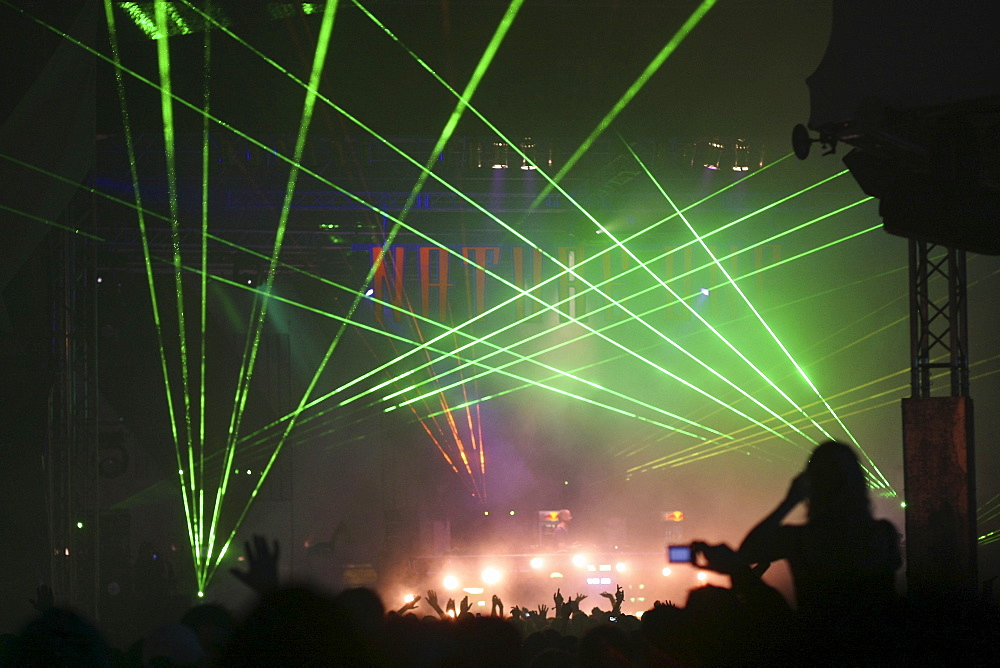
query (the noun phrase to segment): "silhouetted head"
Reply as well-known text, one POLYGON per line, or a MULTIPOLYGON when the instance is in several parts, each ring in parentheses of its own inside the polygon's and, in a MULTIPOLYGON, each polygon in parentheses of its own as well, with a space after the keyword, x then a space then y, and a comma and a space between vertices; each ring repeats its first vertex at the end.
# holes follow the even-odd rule
POLYGON ((558 512, 558 519, 562 522, 568 522, 572 520, 572 516, 570 510, 566 509, 563 509, 558 512))
POLYGON ((58 608, 50 608, 28 623, 20 632, 12 661, 3 665, 34 666, 112 666, 111 650, 95 626, 74 611, 58 608))
POLYGON ((848 445, 834 441, 828 441, 821 444, 814 449, 806 468, 809 485, 809 521, 831 521, 842 522, 846 520, 870 518, 870 505, 868 495, 868 488, 863 470, 855 453, 848 445))

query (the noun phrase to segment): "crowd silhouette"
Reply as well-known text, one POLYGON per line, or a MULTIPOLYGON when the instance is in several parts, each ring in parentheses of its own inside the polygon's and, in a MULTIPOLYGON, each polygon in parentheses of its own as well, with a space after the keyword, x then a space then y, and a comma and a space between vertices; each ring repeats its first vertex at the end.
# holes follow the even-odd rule
POLYGON ((391 611, 373 590, 355 587, 334 593, 278 581, 280 546, 259 536, 245 546, 245 567, 231 573, 256 593, 255 606, 239 617, 219 604, 193 606, 180 619, 145 632, 127 648, 112 648, 95 626, 73 612, 57 606, 50 590, 42 586, 32 603, 40 614, 18 633, 5 635, 0 650, 3 665, 32 666, 402 666, 410 667, 553 666, 906 665, 987 664, 996 644, 997 619, 990 600, 966 601, 962 609, 913 605, 894 591, 895 573, 902 565, 898 531, 889 521, 873 518, 862 468, 850 447, 833 441, 818 445, 776 509, 750 530, 737 550, 725 544, 691 543, 697 565, 729 576, 730 587, 705 586, 692 589, 684 602, 657 601, 640 616, 622 614, 623 589, 601 593, 606 602, 586 610, 584 594, 567 595, 557 588, 550 602, 509 606, 494 594, 490 614, 473 614, 467 599, 441 601, 434 589, 391 611), (760 577, 771 562, 787 559, 794 581, 794 606, 760 577), (792 509, 806 502, 809 514, 804 524, 784 524, 792 509))

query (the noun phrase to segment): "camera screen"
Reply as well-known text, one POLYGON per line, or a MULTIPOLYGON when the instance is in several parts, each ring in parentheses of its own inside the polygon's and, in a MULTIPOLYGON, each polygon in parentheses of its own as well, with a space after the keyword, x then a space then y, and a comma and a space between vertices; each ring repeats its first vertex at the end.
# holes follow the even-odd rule
POLYGON ((668 561, 671 563, 691 563, 691 549, 689 545, 669 545, 667 551, 668 561))

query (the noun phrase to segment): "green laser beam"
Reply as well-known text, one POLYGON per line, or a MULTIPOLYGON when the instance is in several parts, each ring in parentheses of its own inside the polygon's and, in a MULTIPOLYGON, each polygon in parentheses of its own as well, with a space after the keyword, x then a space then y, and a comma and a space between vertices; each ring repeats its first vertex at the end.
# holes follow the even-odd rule
MULTIPOLYGON (((114 68, 116 84, 122 115, 131 176, 136 203, 137 220, 140 231, 147 282, 156 334, 158 353, 164 382, 169 424, 174 445, 182 497, 182 501, 190 544, 194 552, 194 529, 191 507, 183 472, 180 444, 167 361, 162 325, 152 273, 152 266, 136 166, 134 146, 125 95, 122 69, 114 68)), ((113 59, 109 61, 113 64, 120 64, 120 55, 111 0, 105 0, 104 5, 113 59)), ((70 37, 45 24, 41 24, 67 39, 70 37)), ((194 564, 198 564, 199 554, 193 553, 194 564)))
MULTIPOLYGON (((686 354, 700 364, 714 373, 723 380, 728 382, 728 380, 723 378, 716 372, 712 369, 706 365, 700 360, 696 358, 674 342, 667 337, 661 335, 661 338, 663 338, 672 344, 676 348, 680 350, 686 354)), ((501 349, 501 351, 508 350, 515 345, 519 345, 526 342, 543 335, 548 333, 552 331, 557 328, 550 328, 550 329, 542 332, 526 339, 519 341, 511 346, 507 346, 506 348, 501 349)), ((766 407, 758 401, 736 386, 730 382, 729 384, 736 389, 756 403, 773 415, 776 416, 778 415, 766 407)), ((351 401, 372 391, 379 389, 379 386, 376 387, 369 391, 345 400, 340 404, 343 405, 351 401)), ((493 336, 500 332, 504 331, 514 325, 510 325, 510 326, 496 330, 488 336, 493 336)), ((555 305, 558 306, 563 303, 577 298, 578 297, 574 295, 567 298, 555 305)), ((670 291, 674 297, 676 301, 687 304, 677 295, 671 290, 670 291)), ((383 398, 385 400, 390 399, 399 394, 398 392, 383 398)), ((639 265, 644 265, 638 258, 634 258, 639 265)), ((428 365, 422 365, 421 367, 417 367, 417 369, 423 368, 423 367, 428 365)), ((546 351, 542 351, 539 353, 535 353, 535 355, 541 354, 541 352, 548 352, 546 351)), ((492 353, 486 357, 488 357, 498 353, 492 353)), ((605 281, 598 285, 601 285, 609 281, 605 281)), ((794 429, 800 433, 802 432, 796 428, 794 429)), ((597 311, 602 310, 606 307, 603 307, 597 311)), ((658 279, 662 286, 663 283, 658 279)), ((559 345, 567 345, 565 343, 559 345)), ((405 403, 400 405, 407 405, 405 403)), ((602 329, 597 331, 603 331, 602 329)), ((410 401, 414 401, 411 398, 410 401)), ((806 434, 801 434, 804 436, 806 434)), ((816 443, 814 440, 812 442, 816 443)))
MULTIPOLYGON (((201 253, 200 300, 200 350, 199 427, 198 431, 199 457, 198 477, 204 483, 205 467, 206 412, 207 357, 206 353, 207 313, 208 295, 207 291, 209 208, 209 169, 210 141, 209 130, 210 126, 207 116, 202 116, 202 162, 201 253)), ((211 95, 210 85, 211 79, 211 31, 205 29, 203 47, 203 107, 206 111, 210 109, 211 95)), ((198 545, 197 552, 201 554, 205 539, 205 500, 204 487, 199 485, 198 496, 199 508, 198 545)), ((203 573, 199 572, 199 590, 203 590, 206 583, 200 579, 203 573)), ((205 7, 211 11, 211 0, 207 0, 205 7)))
MULTIPOLYGON (((213 240, 230 246, 264 259, 268 259, 268 257, 255 251, 240 246, 220 237, 209 234, 208 237, 213 240)), ((318 277, 293 266, 281 263, 282 267, 291 269, 299 272, 305 275, 315 278, 335 287, 353 292, 350 288, 345 287, 328 280, 318 277)), ((135 205, 124 200, 91 189, 94 193, 98 195, 120 203, 124 205, 134 207, 135 205)), ((442 326, 437 322, 410 311, 403 311, 407 314, 433 324, 440 327, 442 326)), ((391 304, 376 299, 372 299, 382 306, 391 307, 391 304)), ((151 212, 152 215, 162 218, 164 220, 170 220, 165 216, 158 216, 155 212, 151 212)), ((458 332, 464 336, 471 338, 471 336, 463 332, 458 332)), ((245 287, 241 284, 233 284, 242 289, 245 287)), ((26 168, 33 166, 25 164, 26 168)), ((59 178, 58 175, 52 175, 59 178)), ((488 345, 495 345, 491 343, 488 345)))
MULTIPOLYGON (((769 269, 786 264, 790 262, 799 260, 838 244, 861 236, 879 229, 881 229, 881 225, 876 225, 845 236, 835 240, 787 258, 768 266, 769 269)), ((763 268, 749 272, 739 278, 744 280, 761 272, 763 268)))
MULTIPOLYGON (((762 213, 782 203, 788 201, 847 173, 847 169, 820 181, 808 187, 791 194, 757 210, 720 227, 713 231, 705 235, 706 238, 722 231, 762 213)), ((491 313, 524 296, 529 296, 537 301, 539 299, 533 295, 527 294, 531 292, 537 291, 549 283, 560 278, 564 274, 558 274, 535 285, 526 292, 516 286, 512 286, 517 293, 512 297, 502 302, 495 307, 476 317, 468 320, 457 327, 462 328, 467 326, 491 313)), ((675 252, 679 252, 684 248, 697 242, 693 240, 689 242, 650 260, 649 264, 660 260, 675 252)), ((387 363, 384 366, 393 364, 401 361, 416 350, 387 363)), ((635 271, 638 271, 641 267, 634 267, 620 274, 621 278, 635 271)), ((341 390, 351 386, 355 382, 353 381, 337 389, 341 390)), ((581 295, 588 293, 590 289, 589 287, 577 293, 581 295)), ((552 310, 549 304, 542 302, 543 306, 548 310, 552 310)), ((658 223, 645 229, 648 231, 660 223, 658 223)), ((355 380, 358 381, 363 380, 367 376, 362 376, 355 380)), ((674 215, 664 219, 661 223, 677 214, 672 214, 674 215)), ((523 239, 528 243, 535 247, 529 240, 523 239)), ((579 264, 580 267, 586 262, 585 261, 579 264)), ((501 282, 508 283, 501 278, 501 282)), ((377 385, 372 391, 379 388, 377 385)))
MULTIPOLYGON (((623 139, 623 143, 636 161, 662 195, 711 259, 714 264, 723 274, 728 282, 767 330, 774 336, 773 331, 764 321, 759 312, 716 256, 690 223, 648 168, 631 147, 623 139)), ((820 425, 803 411, 801 407, 782 390, 755 364, 740 351, 696 310, 682 300, 681 303, 721 341, 755 372, 784 399, 805 416, 828 438, 833 438, 820 425)), ((815 444, 817 441, 796 428, 797 432, 815 444)), ((676 298, 676 293, 665 283, 659 281, 676 298)), ((650 275, 659 280, 650 270, 650 275)), ((753 398, 748 393, 747 398, 753 398)))
MULTIPOLYGON (((900 270, 896 269, 880 273, 866 279, 848 282, 837 287, 821 291, 804 298, 790 302, 786 302, 775 308, 788 308, 808 300, 812 301, 831 292, 844 290, 848 288, 855 287, 866 281, 878 279, 890 273, 898 272, 900 270)), ((869 332, 844 348, 841 348, 842 351, 866 338, 872 336, 876 332, 869 332)), ((884 304, 871 313, 860 318, 855 322, 860 322, 886 307, 884 304)), ((903 321, 901 319, 882 328, 877 331, 883 331, 888 328, 899 324, 903 321)), ((629 456, 634 455, 645 448, 642 447, 633 449, 631 452, 623 453, 629 456)), ((832 354, 815 360, 819 362, 833 355, 832 354)), ((831 399, 837 398, 840 394, 831 396, 831 399)), ((711 413, 701 418, 704 419, 710 417, 711 413)), ((811 347, 816 347, 817 343, 815 341, 811 347)), ((841 331, 845 331, 848 327, 844 327, 841 331)), ((793 371, 788 375, 795 375, 793 371)), ((715 409, 712 413, 719 412, 715 409)), ((874 461, 871 465, 875 466, 874 461)))
MULTIPOLYGON (((879 228, 875 226, 862 231, 858 233, 854 233, 846 236, 839 240, 831 243, 840 243, 845 242, 872 231, 879 228)), ((770 269, 785 263, 786 261, 783 261, 779 263, 773 264, 741 277, 739 281, 748 278, 753 275, 770 269)), ((837 210, 837 211, 826 214, 814 220, 814 222, 828 217, 833 214, 850 208, 859 204, 863 203, 868 200, 865 199, 837 210)), ((813 250, 793 256, 787 261, 792 261, 806 257, 814 252, 813 250)), ((669 307, 670 303, 665 305, 659 306, 646 313, 642 314, 644 316, 649 314, 653 311, 663 309, 669 307)), ((624 323, 614 323, 607 326, 609 328, 619 326, 624 323)), ((737 254, 737 253, 732 253, 729 255, 721 259, 725 260, 737 254)), ((567 345, 578 339, 584 337, 577 337, 577 339, 572 339, 566 342, 567 345)), ((713 290, 722 286, 722 284, 711 287, 713 290)), ((750 249, 742 249, 739 253, 744 252, 750 249)), ((655 285, 654 287, 648 289, 655 289, 655 285)), ((547 351, 539 351, 543 353, 547 351)), ((781 236, 780 234, 775 236, 781 236)))
MULTIPOLYGON (((495 220, 500 224, 509 230, 513 232, 515 230, 513 230, 508 226, 504 223, 498 219, 494 218, 496 217, 494 216, 484 209, 481 209, 481 210, 495 220)), ((533 246, 535 245, 533 244, 531 244, 530 240, 525 239, 525 241, 526 241, 533 246)), ((549 258, 551 259, 561 265, 555 258, 549 258)), ((475 203, 470 200, 469 201, 467 197, 466 199, 472 204, 475 205, 475 203)), ((400 154, 406 156, 401 151, 400 154)), ((344 191, 346 195, 347 194, 350 195, 350 193, 346 193, 346 191, 344 191)), ((687 382, 682 380, 681 380, 682 383, 687 382)), ((545 305, 544 302, 540 302, 544 305, 545 305)), ((748 417, 750 416, 747 416, 748 418, 752 420, 753 419, 748 417)), ((451 185, 446 183, 445 183, 445 185, 451 185)), ((338 111, 340 111, 339 109, 338 107, 338 111)), ((409 228, 407 229, 411 229, 413 228, 409 228)), ((515 285, 515 289, 517 289, 516 287, 515 285)), ((538 247, 536 246, 535 246, 536 248, 538 247)), ((613 344, 615 343, 613 342, 612 342, 613 344)), ((701 389, 699 388, 698 388, 699 390, 701 389)), ((532 297, 534 298, 533 295, 532 297)), ((443 181, 442 183, 444 183, 443 181)), ((461 194, 460 192, 459 194, 461 194)), ((565 267, 564 268, 565 270, 565 267)), ((706 395, 707 397, 707 394, 706 395)))
MULTIPOLYGON (((468 96, 476 88, 493 56, 496 52, 503 37, 509 28, 523 0, 514 0, 510 7, 473 76, 467 89, 468 96)), ((401 218, 405 216, 420 190, 432 164, 433 158, 447 141, 457 124, 465 105, 460 103, 453 113, 439 139, 436 147, 431 156, 431 161, 422 173, 421 179, 412 190, 401 218)), ((321 374, 339 343, 346 328, 346 321, 340 327, 306 389, 299 403, 299 412, 308 399, 319 380, 321 374)), ((270 470, 285 439, 295 423, 295 417, 287 422, 284 434, 265 469, 265 474, 270 470)), ((322 60, 317 49, 317 58, 314 64, 314 85, 309 89, 315 91, 322 60)), ((287 218, 287 212, 290 206, 294 184, 292 180, 286 190, 286 199, 283 213, 287 218)), ((348 321, 352 318, 362 296, 359 290, 348 313, 348 321)), ((293 161, 297 165, 301 158, 301 149, 304 136, 301 132, 293 161)), ((385 244, 385 248, 389 247, 399 229, 399 222, 393 228, 385 244)), ((329 16, 329 28, 332 28, 333 12, 329 3, 324 16, 324 26, 329 16)), ((377 262, 370 270, 365 284, 371 281, 378 268, 377 262)), ((249 508, 248 502, 237 521, 237 529, 249 508)), ((315 103, 317 94, 313 93, 308 100, 311 116, 311 105, 315 103)), ((325 58, 325 44, 330 39, 327 31, 325 41, 321 40, 325 58)), ((269 274, 269 281, 273 276, 273 259, 269 274)), ((236 528, 234 528, 229 540, 235 536, 236 528)), ((293 167, 293 174, 297 175, 298 170, 293 167)), ((384 257, 384 253, 379 255, 379 261, 384 257)), ((277 246, 276 244, 275 260, 277 255, 277 246)), ((255 490, 251 496, 257 495, 255 490)))
MULTIPOLYGON (((245 407, 267 310, 268 300, 273 288, 276 267, 281 248, 299 172, 297 165, 300 163, 317 98, 319 85, 328 50, 338 4, 337 0, 331 0, 325 7, 317 40, 309 83, 303 104, 303 108, 284 200, 276 234, 273 253, 269 263, 261 303, 254 329, 253 345, 243 382, 243 390, 237 405, 237 416, 234 422, 236 429, 230 432, 228 446, 235 450, 241 418, 245 407)), ((254 497, 271 469, 284 440, 279 441, 270 461, 266 466, 251 496, 254 497)), ((206 560, 211 560, 216 525, 213 519, 213 525, 209 533, 209 546, 206 560)), ((220 505, 228 482, 230 468, 226 467, 218 505, 220 505)), ((247 512, 249 501, 236 522, 232 535, 237 531, 247 512)), ((294 419, 288 422, 288 431, 294 426, 294 419)), ((314 385, 318 377, 318 371, 313 380, 314 385)), ((228 539, 222 553, 228 545, 228 539)))
MULTIPOLYGON (((174 247, 174 269, 178 327, 178 334, 184 431, 187 448, 187 462, 186 466, 192 500, 190 505, 191 519, 194 525, 192 549, 199 556, 202 519, 197 501, 198 493, 198 472, 195 463, 195 447, 191 411, 191 383, 189 365, 189 355, 183 285, 180 268, 179 215, 174 124, 169 39, 164 37, 156 42, 157 61, 160 80, 160 95, 164 142, 171 231, 174 247)), ((157 26, 161 35, 168 35, 167 20, 168 5, 162 0, 154 2, 154 13, 157 26)), ((195 559, 196 568, 200 574, 199 560, 195 559)))
MULTIPOLYGON (((333 396, 344 388, 345 386, 342 386, 313 402, 314 404, 333 396)), ((377 369, 372 371, 365 375, 365 377, 369 377, 374 374, 382 370, 388 366, 388 362, 386 365, 383 365, 377 369)), ((780 201, 786 201, 797 194, 807 191, 809 188, 799 191, 799 192, 784 198, 780 201)), ((768 205, 770 206, 763 207, 754 213, 759 213, 770 208, 773 205, 768 205)), ((741 218, 740 220, 745 220, 756 214, 749 214, 741 218)), ((824 181, 814 185, 813 187, 820 185, 829 179, 823 180, 824 181)), ((830 179, 835 178, 845 172, 841 172, 841 174, 836 175, 830 178, 830 179)), ((345 385, 348 386, 357 381, 353 381, 345 385)), ((728 224, 730 225, 723 226, 723 228, 729 227, 733 224, 728 224)), ((850 207, 844 207, 842 210, 850 207)), ((821 220, 824 217, 820 217, 821 220)), ((693 241, 690 243, 694 243, 693 241)))
MULTIPOLYGON (((634 98, 668 58, 694 29, 715 3, 715 0, 703 0, 681 27, 626 91, 559 171, 555 177, 555 182, 559 181, 577 162, 596 140, 611 124, 618 115, 634 98)), ((552 188, 546 187, 539 194, 529 209, 537 208, 551 192, 552 188)))

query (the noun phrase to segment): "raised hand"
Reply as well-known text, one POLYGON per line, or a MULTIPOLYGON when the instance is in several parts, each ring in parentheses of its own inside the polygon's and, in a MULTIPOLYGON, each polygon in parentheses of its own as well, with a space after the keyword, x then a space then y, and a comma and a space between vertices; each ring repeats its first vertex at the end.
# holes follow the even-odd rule
POLYGON ((468 595, 466 595, 460 603, 460 610, 459 614, 463 615, 468 612, 471 608, 468 595))
POLYGON ((446 604, 446 612, 449 613, 449 616, 454 617, 456 616, 455 602, 453 598, 449 598, 446 604))
POLYGON ((428 590, 426 594, 426 600, 433 608, 438 609, 439 607, 438 602, 438 598, 436 590, 428 590))
POLYGON ((793 506, 807 499, 810 491, 810 482, 807 474, 803 472, 796 476, 791 482, 785 502, 793 506))
POLYGON ((545 619, 548 611, 549 607, 543 604, 539 604, 538 609, 538 615, 543 619, 545 619))
POLYGON ((748 570, 747 560, 727 545, 723 544, 711 545, 696 540, 692 545, 693 555, 702 555, 704 563, 697 563, 698 567, 729 575, 737 574, 748 570))
POLYGON ((604 597, 604 598, 608 599, 612 606, 612 610, 614 610, 616 606, 615 603, 615 595, 609 592, 601 592, 600 596, 604 597))
POLYGON ((554 613, 557 617, 561 614, 564 604, 564 599, 559 588, 558 587, 556 592, 553 596, 554 604, 555 602, 554 613))
MULTIPOLYGON (((493 594, 492 599, 491 614, 495 615, 499 614, 500 618, 504 616, 504 606, 501 599, 497 595, 493 594), (499 611, 497 614, 497 610, 499 611)), ((513 608, 512 613, 513 615, 513 608)))
POLYGON ((429 606, 442 618, 447 616, 445 612, 440 607, 437 594, 435 590, 427 590, 426 600, 429 606))
POLYGON ((402 615, 411 610, 415 609, 418 603, 421 599, 421 595, 417 595, 410 601, 406 603, 397 610, 397 614, 402 615))
POLYGON ((621 609, 621 605, 624 600, 624 591, 619 584, 614 595, 609 592, 601 592, 601 596, 608 599, 612 606, 612 614, 618 615, 621 609))
POLYGON ((44 612, 54 607, 54 596, 52 591, 48 585, 41 583, 36 589, 36 593, 37 599, 28 599, 34 609, 40 612, 44 612))
POLYGON ((230 569, 231 573, 259 594, 276 589, 278 585, 278 562, 280 554, 280 549, 277 539, 269 546, 266 537, 256 534, 253 538, 253 546, 249 541, 245 543, 246 561, 248 565, 248 572, 243 572, 236 568, 230 569))

